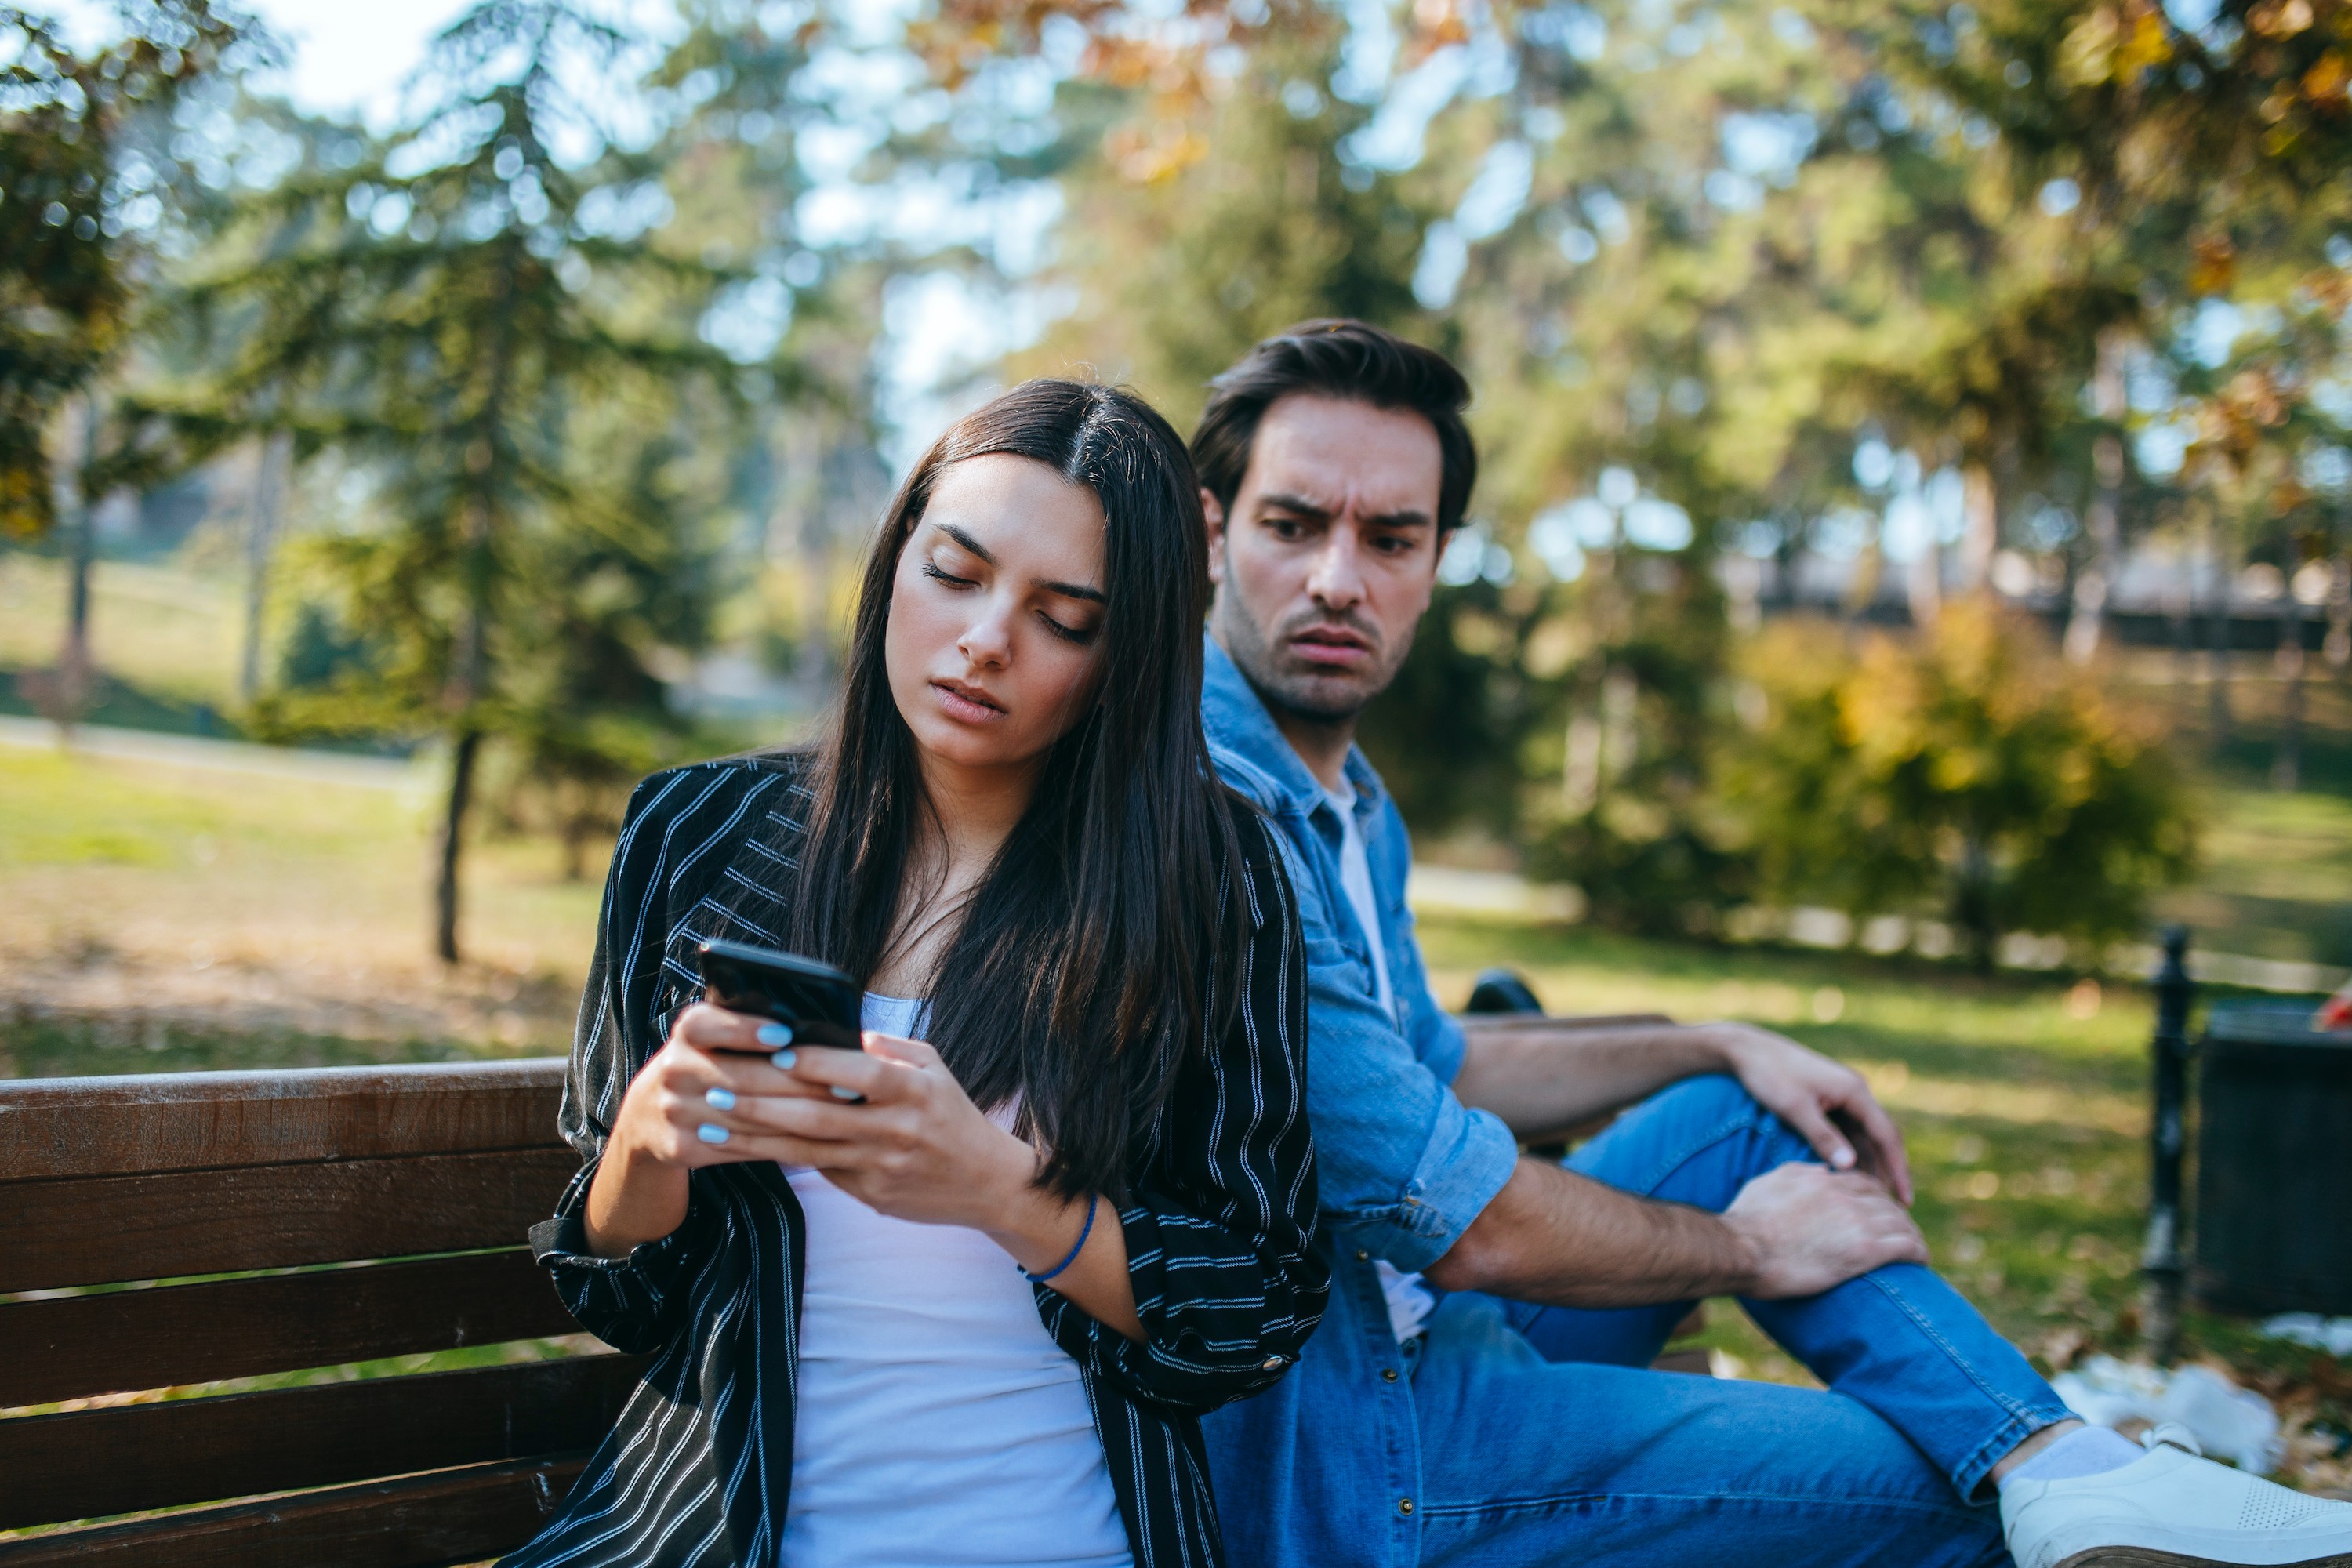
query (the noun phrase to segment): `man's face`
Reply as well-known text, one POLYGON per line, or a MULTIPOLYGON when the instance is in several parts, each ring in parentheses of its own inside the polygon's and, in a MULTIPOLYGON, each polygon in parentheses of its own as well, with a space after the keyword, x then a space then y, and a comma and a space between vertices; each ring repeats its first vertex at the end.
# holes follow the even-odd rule
POLYGON ((1391 680, 1407 654, 1434 584, 1443 458, 1434 428, 1418 414, 1303 393, 1281 398, 1265 411, 1230 514, 1203 493, 1211 532, 1212 627, 1221 645, 1271 704, 1315 722, 1350 721, 1391 680))

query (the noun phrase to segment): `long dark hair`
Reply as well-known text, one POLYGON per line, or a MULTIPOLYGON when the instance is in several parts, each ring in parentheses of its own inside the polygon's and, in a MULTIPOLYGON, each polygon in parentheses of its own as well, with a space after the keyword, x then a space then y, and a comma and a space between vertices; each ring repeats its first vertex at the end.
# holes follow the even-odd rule
POLYGON ((1041 378, 1015 387, 955 424, 913 468, 885 517, 866 565, 836 721, 813 754, 813 797, 791 916, 791 941, 866 982, 885 958, 926 801, 913 738, 894 700, 884 662, 896 565, 946 468, 976 456, 1008 453, 1038 462, 1094 492, 1107 521, 1099 698, 1048 752, 1034 798, 969 900, 931 988, 929 1037, 976 1104, 1002 1105, 1020 1096, 1019 1130, 1048 1151, 1040 1183, 1068 1194, 1125 1192, 1125 1173, 1150 1147, 1170 1084, 1237 987, 1217 972, 1238 914, 1221 895, 1221 869, 1235 864, 1234 803, 1214 779, 1202 728, 1202 629, 1209 592, 1205 532, 1194 472, 1180 437, 1148 404, 1120 389, 1041 378))

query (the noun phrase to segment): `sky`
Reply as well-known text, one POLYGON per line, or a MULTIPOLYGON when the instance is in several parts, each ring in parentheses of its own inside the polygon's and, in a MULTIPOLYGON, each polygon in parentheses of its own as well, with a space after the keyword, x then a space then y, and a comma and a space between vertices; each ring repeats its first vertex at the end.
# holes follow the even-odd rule
MULTIPOLYGON (((288 47, 289 61, 285 71, 257 85, 281 91, 305 111, 335 116, 361 114, 378 131, 387 129, 397 104, 398 88, 421 61, 432 37, 468 8, 475 0, 239 0, 240 6, 265 23, 288 47)), ((31 8, 58 15, 75 28, 104 29, 110 9, 100 0, 35 0, 31 8)), ((614 0, 614 9, 635 15, 641 24, 657 31, 675 21, 675 11, 659 0, 614 0)))
POLYGON ((289 44, 293 59, 282 87, 299 107, 314 113, 341 114, 358 110, 373 119, 390 111, 399 84, 418 63, 431 37, 465 9, 469 0, 246 0, 248 6, 289 44))

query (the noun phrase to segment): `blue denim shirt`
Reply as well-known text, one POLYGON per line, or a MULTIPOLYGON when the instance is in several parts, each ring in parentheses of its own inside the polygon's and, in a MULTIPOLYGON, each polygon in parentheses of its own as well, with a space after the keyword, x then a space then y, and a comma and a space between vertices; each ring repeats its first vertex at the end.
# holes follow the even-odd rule
POLYGON ((1213 756, 1224 780, 1261 808, 1285 847, 1300 911, 1308 972, 1308 1099, 1333 1293, 1322 1326, 1288 1377, 1263 1395, 1228 1406, 1204 1422, 1219 1510, 1232 1561, 1268 1568, 1380 1564, 1406 1568, 1418 1561, 1419 1447, 1407 1369, 1393 1337, 1372 1259, 1419 1271, 1444 1255, 1507 1181, 1518 1155, 1513 1134, 1493 1115, 1464 1107, 1447 1087, 1464 1058, 1463 1032, 1431 996, 1404 893, 1412 850, 1402 820, 1369 763, 1352 747, 1345 763, 1381 916, 1393 1006, 1379 1005, 1369 947, 1344 894, 1339 862, 1342 829, 1332 804, 1231 659, 1212 639, 1207 647, 1202 716, 1213 756))

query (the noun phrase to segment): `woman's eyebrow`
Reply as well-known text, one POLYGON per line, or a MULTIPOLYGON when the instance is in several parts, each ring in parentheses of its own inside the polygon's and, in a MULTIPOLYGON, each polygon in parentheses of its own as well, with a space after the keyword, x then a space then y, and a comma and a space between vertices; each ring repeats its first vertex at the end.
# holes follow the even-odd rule
MULTIPOLYGON (((1093 587, 1057 580, 1032 579, 1035 586, 1060 595, 1099 604, 1108 603, 1103 591, 1093 587)), ((967 531, 952 523, 940 522, 935 525, 961 547, 989 565, 999 565, 996 556, 967 531)))
POLYGON ((952 523, 940 522, 935 525, 956 542, 985 563, 992 566, 998 564, 996 556, 968 531, 952 523))

